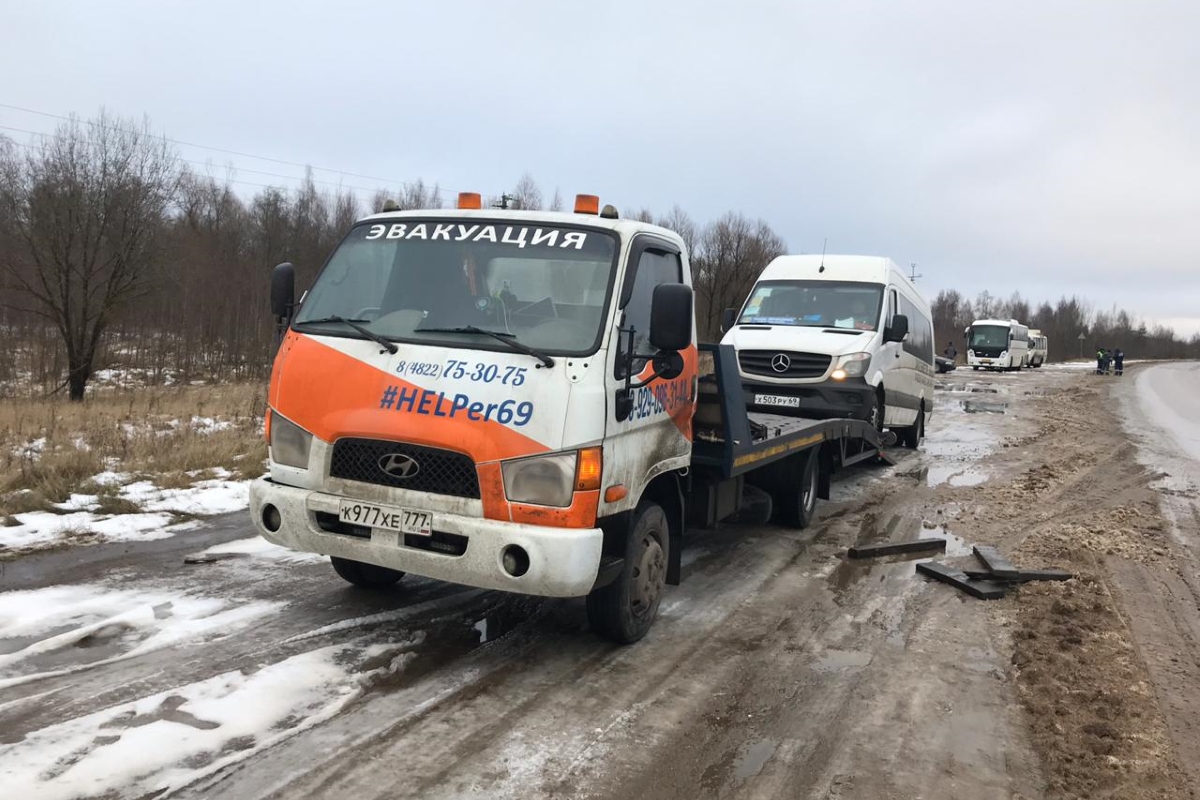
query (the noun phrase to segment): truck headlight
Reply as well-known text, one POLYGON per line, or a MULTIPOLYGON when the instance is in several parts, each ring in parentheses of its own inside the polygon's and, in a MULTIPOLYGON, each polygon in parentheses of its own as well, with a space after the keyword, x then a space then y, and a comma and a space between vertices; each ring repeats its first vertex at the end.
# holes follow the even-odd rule
POLYGON ((834 380, 842 380, 853 377, 861 377, 866 374, 870 364, 870 353, 862 352, 840 356, 830 377, 834 380))
POLYGON ((571 505, 575 486, 577 452, 526 458, 501 463, 505 493, 509 501, 556 507, 567 507, 571 505))
POLYGON ((277 413, 272 413, 270 435, 270 450, 272 460, 279 464, 307 470, 312 439, 312 434, 277 413))

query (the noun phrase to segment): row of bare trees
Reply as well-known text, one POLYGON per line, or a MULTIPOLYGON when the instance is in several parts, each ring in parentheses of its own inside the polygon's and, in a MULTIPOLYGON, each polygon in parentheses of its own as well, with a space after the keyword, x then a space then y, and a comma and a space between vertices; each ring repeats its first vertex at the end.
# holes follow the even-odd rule
POLYGON ((1172 359, 1200 357, 1200 334, 1192 336, 1190 340, 1180 339, 1172 329, 1161 325, 1150 326, 1123 309, 1093 310, 1086 301, 1074 296, 1060 298, 1056 303, 1042 302, 1033 305, 1017 292, 1006 299, 984 290, 971 300, 954 290, 942 290, 931 303, 935 333, 940 349, 953 342, 960 355, 965 352, 964 331, 975 319, 1015 319, 1046 334, 1051 360, 1060 360, 1090 356, 1102 347, 1107 349, 1122 348, 1130 358, 1172 359))
MULTIPOLYGON (((402 209, 442 207, 440 187, 419 181, 375 194, 366 208, 351 191, 319 191, 310 173, 296 189, 265 188, 246 198, 225 181, 191 171, 167 141, 142 124, 102 114, 90 121, 71 120, 52 134, 22 145, 0 136, 0 325, 9 346, 0 349, 0 392, 21 383, 53 391, 66 387, 72 400, 82 399, 90 377, 99 369, 117 365, 149 382, 260 378, 269 370, 272 335, 267 309, 269 268, 284 260, 297 264, 299 286, 309 286, 321 264, 355 219, 392 201, 402 209)), ((646 209, 626 210, 625 216, 655 222, 680 234, 691 255, 699 334, 704 341, 717 339, 723 309, 740 305, 767 262, 786 251, 785 241, 766 223, 732 211, 704 225, 696 222, 678 205, 660 217, 646 209)), ((971 301, 947 290, 933 304, 939 341, 960 341, 962 328, 979 316, 1012 316, 1046 330, 1057 353, 1075 353, 1080 332, 1092 338, 1086 348, 1123 346, 1132 356, 1169 357, 1200 354, 1200 341, 1180 342, 1168 328, 1148 329, 1123 311, 1093 313, 1076 297, 1034 307, 1016 295, 1003 302, 985 292, 971 301)), ((524 174, 513 189, 486 202, 507 208, 564 210, 562 195, 556 189, 548 202, 532 176, 524 174)))
MULTIPOLYGON (((321 264, 355 219, 392 201, 402 209, 443 207, 440 187, 418 180, 392 191, 379 191, 365 208, 351 191, 318 191, 310 173, 296 189, 266 188, 244 198, 230 183, 191 171, 168 141, 141 124, 103 114, 89 121, 72 119, 52 134, 22 145, 0 136, 0 322, 10 346, 0 351, 0 390, 22 383, 53 391, 66 387, 72 400, 80 400, 95 371, 116 365, 151 382, 263 377, 269 367, 272 334, 267 308, 269 269, 285 259, 297 264, 299 286, 309 286, 321 264)), ((739 304, 766 263, 786 247, 765 222, 730 213, 701 227, 679 207, 657 221, 682 233, 692 253, 702 336, 715 337, 722 308, 739 304)), ((506 208, 564 210, 562 195, 556 189, 548 203, 534 179, 526 173, 511 191, 489 199, 487 204, 506 208)), ((635 216, 654 219, 647 210, 635 216)))

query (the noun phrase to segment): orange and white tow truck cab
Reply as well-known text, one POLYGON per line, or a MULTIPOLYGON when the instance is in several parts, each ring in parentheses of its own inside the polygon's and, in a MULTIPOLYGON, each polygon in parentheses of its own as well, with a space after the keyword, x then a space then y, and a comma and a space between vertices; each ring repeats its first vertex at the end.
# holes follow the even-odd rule
POLYGON ((394 584, 405 572, 478 587, 554 597, 588 596, 589 620, 600 633, 626 643, 642 637, 655 617, 665 581, 677 582, 684 507, 679 478, 690 462, 697 365, 690 270, 683 241, 668 229, 620 218, 594 196, 579 195, 573 214, 483 209, 479 194, 463 193, 455 210, 387 212, 366 217, 353 226, 297 304, 291 264, 277 266, 272 278, 272 308, 282 334, 269 388, 269 473, 251 487, 251 516, 264 538, 290 548, 329 555, 338 574, 355 585, 377 587, 394 584))

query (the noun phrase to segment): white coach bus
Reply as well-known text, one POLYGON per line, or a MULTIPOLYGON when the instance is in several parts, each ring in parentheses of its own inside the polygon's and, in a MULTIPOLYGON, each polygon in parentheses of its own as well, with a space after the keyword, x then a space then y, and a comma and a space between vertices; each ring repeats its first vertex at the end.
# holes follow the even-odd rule
POLYGON ((1048 357, 1048 338, 1043 332, 1037 329, 1029 329, 1029 349, 1028 366, 1035 368, 1040 367, 1045 363, 1048 357))
POLYGON ((967 364, 976 370, 982 368, 998 370, 1019 370, 1029 365, 1030 353, 1029 328, 1015 320, 984 319, 975 321, 965 331, 967 346, 967 364))

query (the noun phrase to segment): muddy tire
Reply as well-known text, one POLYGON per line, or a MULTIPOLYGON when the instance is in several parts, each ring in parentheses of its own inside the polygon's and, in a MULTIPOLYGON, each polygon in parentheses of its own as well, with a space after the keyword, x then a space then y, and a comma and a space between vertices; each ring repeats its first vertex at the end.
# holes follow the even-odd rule
POLYGON ((370 589, 381 589, 389 587, 397 583, 405 574, 404 572, 384 567, 337 557, 331 557, 331 562, 336 573, 346 581, 358 587, 370 589))
POLYGON ((799 479, 796 485, 788 491, 778 493, 774 499, 781 512, 781 520, 786 526, 798 529, 806 529, 815 517, 817 501, 819 471, 817 453, 813 451, 799 458, 799 479))
POLYGON ((661 508, 653 503, 644 503, 635 513, 635 519, 627 535, 623 568, 619 577, 611 583, 592 592, 586 599, 587 617, 592 628, 598 635, 621 644, 630 644, 644 637, 655 620, 664 591, 667 565, 666 545, 669 541, 668 519, 661 508))
POLYGON ((884 423, 886 412, 885 394, 881 386, 873 395, 870 407, 868 411, 867 421, 879 432, 884 431, 884 423))
POLYGON ((914 450, 918 449, 921 441, 924 437, 924 428, 925 412, 923 404, 919 410, 917 419, 914 424, 898 430, 899 442, 903 447, 914 450))

